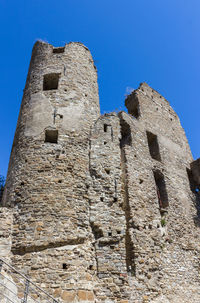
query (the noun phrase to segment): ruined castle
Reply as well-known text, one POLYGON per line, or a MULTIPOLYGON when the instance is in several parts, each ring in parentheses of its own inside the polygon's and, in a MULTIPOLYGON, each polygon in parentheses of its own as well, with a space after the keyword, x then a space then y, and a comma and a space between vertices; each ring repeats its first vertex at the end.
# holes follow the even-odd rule
POLYGON ((39 41, 34 45, 10 159, 6 184, 0 210, 0 303, 7 303, 55 303, 77 302, 88 303, 141 303, 145 302, 158 303, 200 303, 200 196, 199 192, 200 178, 200 160, 194 161, 184 132, 178 117, 165 98, 144 82, 125 99, 127 113, 123 112, 100 115, 96 67, 88 49, 80 43, 72 43, 56 48, 49 44, 39 41))

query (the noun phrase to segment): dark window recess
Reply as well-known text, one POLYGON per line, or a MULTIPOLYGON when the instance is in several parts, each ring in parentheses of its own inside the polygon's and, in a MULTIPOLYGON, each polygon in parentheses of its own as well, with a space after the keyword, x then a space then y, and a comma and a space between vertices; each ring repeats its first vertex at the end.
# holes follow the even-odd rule
POLYGON ((121 125, 121 135, 120 146, 122 147, 126 145, 127 145, 131 146, 132 144, 131 130, 129 124, 128 124, 123 120, 122 119, 120 123, 121 125))
POLYGON ((104 124, 104 132, 107 132, 108 128, 108 125, 106 124, 104 124))
POLYGON ((45 142, 48 143, 46 142, 51 143, 57 143, 58 139, 58 130, 46 130, 45 133, 45 142))
POLYGON ((102 237, 103 237, 103 232, 100 227, 96 225, 92 222, 91 221, 91 226, 93 234, 96 240, 102 237))
POLYGON ((140 111, 139 104, 138 100, 134 100, 134 102, 130 103, 128 109, 128 113, 136 118, 139 118, 140 114, 140 111))
POLYGON ((106 168, 105 171, 107 174, 110 174, 110 169, 106 168))
POLYGON ((50 73, 52 74, 48 74, 44 75, 43 82, 43 88, 44 92, 46 90, 51 90, 58 89, 58 85, 60 74, 58 73, 50 73))
POLYGON ((53 53, 58 53, 56 54, 60 53, 64 53, 65 47, 56 47, 58 48, 53 48, 53 53))
POLYGON ((169 206, 168 200, 168 196, 166 188, 165 180, 164 179, 164 175, 159 171, 155 171, 153 172, 155 181, 157 194, 158 198, 159 206, 161 210, 169 206))
POLYGON ((159 148, 157 137, 156 135, 152 134, 152 133, 147 131, 146 133, 147 135, 148 145, 150 154, 152 158, 158 161, 161 161, 161 158, 159 148))
POLYGON ((186 168, 187 173, 189 181, 191 191, 196 192, 194 193, 198 193, 199 191, 199 187, 197 183, 195 181, 193 177, 192 171, 190 169, 186 168))

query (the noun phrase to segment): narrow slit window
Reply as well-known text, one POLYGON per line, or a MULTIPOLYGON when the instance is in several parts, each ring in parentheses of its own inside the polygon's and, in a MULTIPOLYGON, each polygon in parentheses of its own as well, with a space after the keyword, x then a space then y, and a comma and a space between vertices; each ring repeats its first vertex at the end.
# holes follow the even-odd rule
POLYGON ((148 145, 150 154, 152 158, 158 161, 161 161, 161 158, 159 148, 157 137, 157 136, 152 133, 147 131, 146 133, 147 135, 148 145))
POLYGON ((104 124, 104 132, 107 132, 108 130, 108 125, 106 124, 104 124))
POLYGON ((44 91, 49 90, 59 89, 58 88, 58 86, 60 74, 56 73, 50 73, 52 74, 48 74, 44 75, 43 82, 43 89, 44 91))
POLYGON ((45 133, 45 143, 57 143, 58 141, 58 130, 46 130, 45 133))
POLYGON ((153 172, 155 181, 157 194, 158 198, 159 206, 161 210, 164 209, 169 206, 168 200, 168 196, 166 188, 165 180, 164 179, 164 175, 159 171, 155 171, 153 172))
POLYGON ((59 54, 60 53, 64 53, 65 47, 55 47, 57 48, 53 48, 53 53, 59 54))

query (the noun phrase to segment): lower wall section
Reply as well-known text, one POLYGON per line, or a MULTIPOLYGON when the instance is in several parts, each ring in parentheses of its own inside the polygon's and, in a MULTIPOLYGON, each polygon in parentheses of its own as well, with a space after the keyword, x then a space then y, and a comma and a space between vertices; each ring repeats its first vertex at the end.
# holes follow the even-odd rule
POLYGON ((12 237, 12 233, 13 215, 13 211, 14 210, 3 207, 0 207, 0 259, 1 257, 9 261, 10 255, 11 255, 12 237))
MULTIPOLYGON (((21 275, 10 267, 2 266, 0 277, 0 303, 24 303, 28 278, 33 282, 29 286, 27 303, 76 303, 80 302, 87 303, 200 303, 199 235, 198 214, 196 207, 200 195, 191 191, 186 169, 179 158, 171 157, 177 161, 172 167, 151 157, 149 152, 145 126, 137 123, 138 121, 123 113, 119 117, 115 114, 101 116, 91 131, 90 147, 85 145, 85 163, 80 176, 78 160, 82 163, 84 159, 75 158, 71 163, 67 154, 59 154, 57 160, 65 158, 70 174, 65 178, 52 181, 58 192, 63 191, 62 197, 58 195, 46 196, 46 189, 49 185, 48 180, 43 189, 45 193, 42 197, 43 205, 37 197, 32 200, 26 200, 25 209, 16 206, 13 210, 0 207, 0 256, 25 276, 21 275), (160 203, 167 194, 166 204, 160 203), (163 190, 163 183, 165 195, 158 194, 163 190), (28 208, 32 208, 33 218, 28 208)), ((64 162, 61 169, 65 168, 64 162)))

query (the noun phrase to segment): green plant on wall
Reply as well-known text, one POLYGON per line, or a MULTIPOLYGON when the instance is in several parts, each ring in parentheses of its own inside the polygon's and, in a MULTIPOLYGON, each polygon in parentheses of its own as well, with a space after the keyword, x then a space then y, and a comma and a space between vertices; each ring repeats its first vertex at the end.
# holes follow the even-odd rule
POLYGON ((166 222, 165 218, 162 218, 161 221, 161 225, 162 227, 166 226, 166 222))

